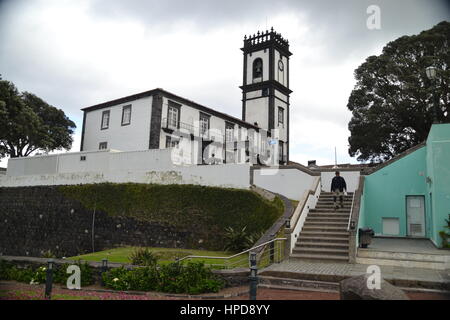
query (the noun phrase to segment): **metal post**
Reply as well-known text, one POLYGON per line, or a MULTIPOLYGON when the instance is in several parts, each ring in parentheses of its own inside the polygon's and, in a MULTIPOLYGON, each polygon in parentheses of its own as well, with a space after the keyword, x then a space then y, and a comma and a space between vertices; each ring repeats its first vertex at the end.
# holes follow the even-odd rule
POLYGON ((46 276, 45 295, 45 299, 51 300, 51 296, 53 277, 53 272, 54 260, 49 258, 46 272, 46 276))
POLYGON ((439 98, 438 93, 437 79, 434 79, 434 83, 433 100, 433 124, 437 124, 439 123, 438 116, 439 98))
POLYGON ((274 257, 275 243, 276 242, 272 241, 269 246, 269 263, 273 263, 274 261, 274 257))
POLYGON ((108 259, 104 258, 106 259, 102 259, 102 263, 100 277, 102 287, 104 284, 103 277, 103 273, 107 272, 108 268, 108 259))
POLYGON ((256 300, 257 296, 257 286, 258 282, 257 273, 256 252, 251 252, 249 258, 250 256, 250 275, 249 279, 250 281, 250 285, 249 296, 250 300, 256 300))

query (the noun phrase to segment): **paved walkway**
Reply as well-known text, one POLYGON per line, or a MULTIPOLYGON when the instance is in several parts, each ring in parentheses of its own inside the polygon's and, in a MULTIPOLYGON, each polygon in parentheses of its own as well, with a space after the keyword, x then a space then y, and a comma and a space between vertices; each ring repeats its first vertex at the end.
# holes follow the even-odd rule
POLYGON ((426 239, 404 239, 382 238, 373 238, 371 243, 368 248, 363 250, 372 251, 370 250, 379 251, 397 252, 401 253, 405 252, 409 253, 428 254, 446 255, 450 255, 450 250, 437 249, 430 240, 426 239))
MULTIPOLYGON (((306 274, 318 275, 341 276, 348 277, 360 275, 366 273, 369 265, 360 264, 338 263, 333 263, 311 262, 295 260, 287 260, 280 263, 273 264, 266 268, 261 270, 259 274, 263 274, 266 271, 288 272, 306 274)), ((450 283, 450 270, 439 270, 415 268, 410 268, 394 266, 379 266, 381 271, 382 278, 388 280, 392 279, 397 280, 422 281, 444 283, 450 283)))

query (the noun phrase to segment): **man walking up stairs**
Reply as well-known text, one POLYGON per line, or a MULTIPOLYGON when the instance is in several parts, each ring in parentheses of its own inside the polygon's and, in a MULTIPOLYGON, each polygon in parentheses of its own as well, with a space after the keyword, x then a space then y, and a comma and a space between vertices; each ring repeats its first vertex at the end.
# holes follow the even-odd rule
POLYGON ((315 208, 310 210, 292 253, 290 257, 304 260, 335 261, 348 262, 349 256, 349 234, 347 229, 352 202, 352 194, 342 194, 346 188, 346 184, 343 178, 336 174, 332 183, 332 191, 337 189, 339 193, 338 195, 334 192, 326 192, 322 191, 315 208), (337 195, 340 199, 340 207, 337 206, 337 195))
POLYGON ((337 197, 341 198, 340 199, 340 207, 342 208, 344 207, 343 200, 343 195, 344 191, 346 194, 347 188, 346 183, 344 178, 340 176, 340 172, 336 170, 335 175, 336 176, 332 179, 331 190, 334 194, 334 209, 338 209, 337 201, 337 197))

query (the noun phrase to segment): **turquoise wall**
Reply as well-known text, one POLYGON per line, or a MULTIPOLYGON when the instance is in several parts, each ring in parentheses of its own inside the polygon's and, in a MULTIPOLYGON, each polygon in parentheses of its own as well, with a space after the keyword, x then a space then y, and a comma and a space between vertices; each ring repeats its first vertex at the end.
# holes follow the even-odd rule
POLYGON ((427 195, 426 180, 426 148, 425 146, 383 168, 365 177, 364 192, 364 198, 363 221, 365 225, 372 228, 377 235, 383 235, 382 218, 399 218, 399 236, 407 236, 406 208, 406 196, 410 195, 415 196, 420 195, 425 197, 426 210, 425 214, 426 218, 426 237, 431 231, 429 228, 429 213, 428 206, 429 200, 427 195))
POLYGON ((437 124, 432 126, 425 146, 424 146, 365 177, 365 183, 363 193, 358 227, 371 227, 377 235, 383 235, 382 221, 383 217, 399 219, 399 236, 407 236, 406 205, 406 196, 415 196, 419 195, 425 197, 425 229, 426 237, 430 239, 439 247, 443 244, 438 232, 443 231, 450 211, 450 124, 437 124))
POLYGON ((426 157, 427 167, 427 175, 429 178, 427 184, 427 190, 430 195, 432 212, 432 228, 431 239, 436 245, 441 246, 442 242, 439 232, 444 230, 446 223, 445 219, 447 219, 450 212, 450 124, 437 124, 432 126, 427 141, 427 153, 426 157))

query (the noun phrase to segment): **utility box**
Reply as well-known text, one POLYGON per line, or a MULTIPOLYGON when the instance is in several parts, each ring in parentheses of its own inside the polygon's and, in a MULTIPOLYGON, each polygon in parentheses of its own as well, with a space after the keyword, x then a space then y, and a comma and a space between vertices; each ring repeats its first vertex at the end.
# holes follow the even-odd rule
POLYGON ((374 238, 374 233, 373 229, 369 228, 360 228, 358 233, 359 241, 359 246, 362 248, 367 248, 367 247, 372 241, 373 236, 374 238))

